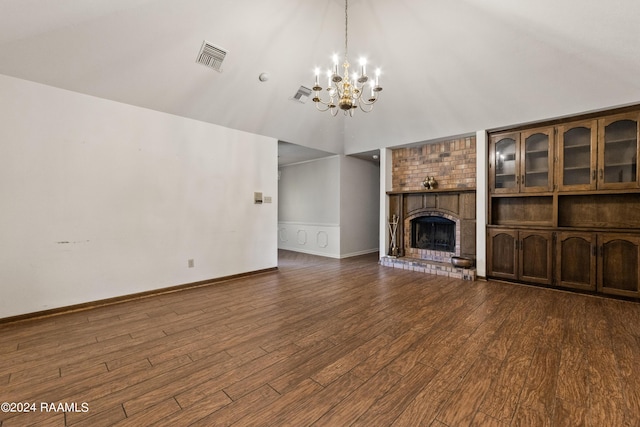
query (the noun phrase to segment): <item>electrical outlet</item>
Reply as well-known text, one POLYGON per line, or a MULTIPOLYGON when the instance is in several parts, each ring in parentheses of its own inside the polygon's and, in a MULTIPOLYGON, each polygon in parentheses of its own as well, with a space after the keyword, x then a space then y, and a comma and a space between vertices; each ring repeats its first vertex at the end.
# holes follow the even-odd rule
POLYGON ((194 261, 193 259, 189 259, 188 262, 188 268, 193 268, 194 266, 194 261))

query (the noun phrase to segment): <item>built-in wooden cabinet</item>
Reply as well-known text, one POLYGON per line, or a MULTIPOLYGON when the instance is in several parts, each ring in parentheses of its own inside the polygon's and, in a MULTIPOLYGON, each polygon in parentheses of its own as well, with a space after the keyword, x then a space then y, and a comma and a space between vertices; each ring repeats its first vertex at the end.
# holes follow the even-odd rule
POLYGON ((551 231, 502 229, 496 228, 489 231, 488 245, 491 262, 489 274, 495 277, 544 284, 551 284, 552 278, 552 235, 551 231))
POLYGON ((640 299, 640 179, 637 168, 637 159, 640 152, 640 106, 598 115, 592 114, 516 131, 502 131, 490 135, 489 154, 489 207, 487 243, 487 277, 527 283, 540 284, 640 299))

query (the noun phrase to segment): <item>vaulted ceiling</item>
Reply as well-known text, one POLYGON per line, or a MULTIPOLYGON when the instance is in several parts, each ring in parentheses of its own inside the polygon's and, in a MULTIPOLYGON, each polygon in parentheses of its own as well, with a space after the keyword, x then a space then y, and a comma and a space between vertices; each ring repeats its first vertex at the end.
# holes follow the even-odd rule
POLYGON ((349 5, 349 52, 353 63, 362 55, 382 70, 381 83, 384 89, 374 112, 349 118, 317 112, 311 100, 304 104, 291 99, 301 85, 312 87, 314 67, 328 67, 333 53, 342 53, 344 42, 344 0, 0 0, 0 73, 74 91, 272 137, 324 151, 350 154, 471 133, 477 130, 512 125, 640 102, 640 3, 636 0, 456 0, 350 0, 349 5), (194 62, 204 40, 228 50, 220 73, 194 62), (270 80, 262 83, 257 76, 267 71, 270 80))

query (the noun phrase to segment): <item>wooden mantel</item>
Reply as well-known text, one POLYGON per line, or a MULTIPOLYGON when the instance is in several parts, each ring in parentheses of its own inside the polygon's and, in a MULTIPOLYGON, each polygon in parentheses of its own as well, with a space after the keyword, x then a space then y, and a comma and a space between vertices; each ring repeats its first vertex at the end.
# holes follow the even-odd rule
POLYGON ((476 192, 476 188, 463 187, 465 188, 443 189, 431 189, 402 191, 387 191, 386 194, 389 195, 418 194, 439 193, 457 193, 472 192, 476 192))

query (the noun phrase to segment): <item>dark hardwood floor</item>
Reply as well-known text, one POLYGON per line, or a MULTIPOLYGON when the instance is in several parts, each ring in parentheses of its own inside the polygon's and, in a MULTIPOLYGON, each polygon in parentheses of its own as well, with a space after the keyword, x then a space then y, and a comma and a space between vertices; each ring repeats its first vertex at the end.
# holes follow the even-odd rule
POLYGON ((470 282, 377 266, 377 255, 336 260, 282 251, 279 270, 202 287, 47 318, 0 325, 0 402, 37 404, 34 413, 0 412, 1 426, 125 425, 190 426, 236 425, 240 426, 640 426, 640 304, 500 282, 470 282))

